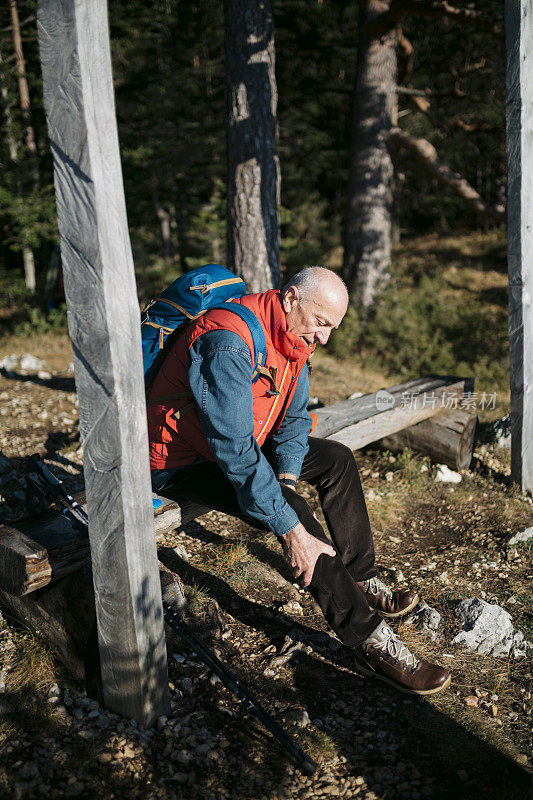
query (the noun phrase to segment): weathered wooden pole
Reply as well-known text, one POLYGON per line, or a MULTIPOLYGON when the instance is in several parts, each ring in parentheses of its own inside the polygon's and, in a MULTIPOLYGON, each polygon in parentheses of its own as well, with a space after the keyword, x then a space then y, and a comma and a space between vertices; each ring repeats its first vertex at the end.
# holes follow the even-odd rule
POLYGON ((46 114, 54 162, 56 197, 69 324, 79 402, 96 610, 104 694, 107 706, 147 726, 168 709, 168 681, 163 621, 152 508, 137 295, 125 207, 115 114, 106 0, 39 0, 38 25, 46 114))
POLYGON ((511 477, 524 490, 533 490, 533 0, 506 0, 505 9, 507 52, 507 140, 508 162, 508 244, 511 428, 512 436, 511 477))

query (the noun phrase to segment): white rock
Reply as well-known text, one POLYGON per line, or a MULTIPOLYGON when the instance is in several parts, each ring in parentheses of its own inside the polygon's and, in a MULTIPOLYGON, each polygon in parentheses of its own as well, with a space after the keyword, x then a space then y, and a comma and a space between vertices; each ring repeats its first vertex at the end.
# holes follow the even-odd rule
POLYGON ((348 399, 356 399, 363 396, 362 392, 355 392, 351 394, 348 399))
POLYGON ((4 369, 5 371, 10 372, 14 371, 18 367, 19 361, 19 357, 16 355, 8 355, 3 358, 0 362, 0 369, 4 369))
POLYGON ((450 469, 447 465, 443 464, 438 464, 435 479, 437 481, 448 483, 457 483, 461 482, 462 478, 460 474, 450 469))
POLYGON ((437 610, 431 607, 422 601, 415 608, 411 614, 406 620, 406 624, 414 625, 415 629, 424 634, 434 641, 438 635, 438 631, 441 621, 441 616, 437 610))
POLYGON ((302 708, 300 708, 291 710, 290 715, 291 718, 299 728, 303 728, 307 727, 310 723, 310 719, 307 710, 302 708))
POLYGON ((494 657, 507 657, 510 653, 516 658, 523 657, 530 645, 525 641, 522 633, 513 631, 512 619, 510 614, 500 606, 488 603, 478 598, 468 598, 460 603, 455 610, 455 616, 463 629, 452 639, 452 644, 462 644, 468 649, 484 655, 490 655, 494 657))
POLYGON ((279 611, 285 613, 291 613, 299 615, 303 615, 303 607, 297 601, 291 600, 284 604, 279 608, 279 611))
POLYGON ((529 527, 523 531, 515 534, 507 540, 507 545, 513 545, 521 542, 525 542, 530 540, 533 536, 533 527, 529 527))
POLYGON ((28 353, 26 353, 21 356, 20 361, 20 368, 21 372, 25 373, 36 373, 40 370, 44 370, 46 366, 45 362, 28 353))
POLYGON ((533 644, 525 639, 523 634, 520 630, 514 633, 511 651, 512 656, 516 659, 526 657, 529 650, 533 649, 533 644))

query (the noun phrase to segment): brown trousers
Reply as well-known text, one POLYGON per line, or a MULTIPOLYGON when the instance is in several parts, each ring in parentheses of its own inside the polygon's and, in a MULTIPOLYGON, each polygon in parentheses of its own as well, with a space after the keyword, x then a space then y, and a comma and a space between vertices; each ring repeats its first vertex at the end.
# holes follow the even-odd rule
MULTIPOLYGON (((376 575, 373 538, 355 458, 349 448, 332 440, 309 437, 309 450, 303 462, 300 479, 309 483, 317 489, 328 530, 337 553, 335 557, 321 555, 316 564, 309 590, 320 607, 328 623, 346 645, 356 646, 369 636, 380 623, 379 613, 370 609, 363 594, 355 583, 376 575)), ((173 500, 190 500, 242 519, 252 526, 257 527, 257 523, 242 513, 232 486, 216 463, 206 462, 177 470, 159 493, 173 500)), ((306 501, 289 487, 281 486, 283 495, 309 533, 321 540, 329 542, 329 538, 306 501)), ((267 459, 269 455, 268 443, 263 449, 267 459)))

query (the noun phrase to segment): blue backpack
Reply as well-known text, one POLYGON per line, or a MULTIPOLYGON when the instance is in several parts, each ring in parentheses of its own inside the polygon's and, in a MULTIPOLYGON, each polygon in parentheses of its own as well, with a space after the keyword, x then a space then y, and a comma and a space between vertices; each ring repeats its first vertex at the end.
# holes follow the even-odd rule
POLYGON ((252 374, 252 383, 256 381, 261 374, 267 374, 264 365, 266 357, 266 345, 263 329, 253 312, 245 306, 230 301, 246 294, 246 287, 244 281, 222 265, 216 264, 208 264, 190 271, 177 279, 156 298, 148 303, 141 314, 141 329, 145 383, 148 390, 166 354, 165 343, 169 335, 176 331, 176 335, 180 334, 180 329, 210 309, 223 307, 241 317, 247 324, 252 337, 254 348, 254 368, 252 374))

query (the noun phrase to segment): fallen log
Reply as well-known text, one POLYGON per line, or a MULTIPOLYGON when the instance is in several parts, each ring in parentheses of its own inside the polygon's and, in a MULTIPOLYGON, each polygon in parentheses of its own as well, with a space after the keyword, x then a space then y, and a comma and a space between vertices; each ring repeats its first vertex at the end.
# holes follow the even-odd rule
POLYGON ((448 406, 457 404, 458 399, 472 391, 474 382, 470 379, 461 379, 453 377, 428 376, 360 397, 348 400, 313 411, 318 421, 314 435, 335 440, 347 445, 353 450, 361 448, 437 414, 448 406))
MULTIPOLYGON (((18 597, 0 587, 0 603, 12 616, 32 630, 39 632, 52 647, 58 659, 74 678, 94 688, 99 688, 101 680, 92 571, 89 564, 50 585, 27 596, 18 597)), ((164 599, 172 605, 178 604, 178 608, 184 604, 183 586, 177 575, 160 562, 159 575, 164 599)), ((169 631, 164 629, 168 637, 169 631)))
POLYGON ((466 409, 458 408, 443 411, 431 418, 382 439, 380 443, 384 448, 393 452, 398 452, 407 447, 416 452, 424 453, 437 463, 444 463, 452 469, 458 471, 468 469, 472 460, 477 422, 477 415, 466 409))
MULTIPOLYGON (((79 532, 68 518, 56 512, 51 512, 39 518, 17 521, 17 528, 0 525, 0 587, 13 595, 20 596, 34 592, 91 563, 88 538, 79 532)), ((168 531, 202 515, 210 510, 194 503, 179 505, 160 497, 162 504, 154 513, 154 531, 156 540, 168 531)), ((83 493, 75 498, 85 511, 85 498, 83 493)))

